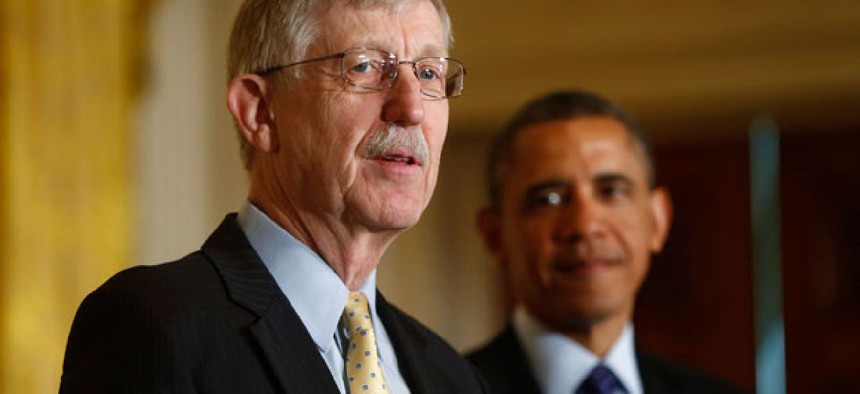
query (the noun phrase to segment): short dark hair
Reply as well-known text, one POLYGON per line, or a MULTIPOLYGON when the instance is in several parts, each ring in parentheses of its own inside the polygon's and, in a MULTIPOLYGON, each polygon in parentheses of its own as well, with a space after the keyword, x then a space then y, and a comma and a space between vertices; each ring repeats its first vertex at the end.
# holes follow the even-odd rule
POLYGON ((553 92, 528 102, 505 126, 492 142, 489 153, 487 164, 488 197, 492 206, 498 207, 500 203, 504 168, 510 158, 513 143, 520 131, 532 125, 545 122, 600 116, 609 117, 621 123, 635 142, 642 156, 646 170, 649 187, 655 187, 655 178, 649 144, 643 132, 634 118, 612 102, 594 93, 578 90, 553 92))

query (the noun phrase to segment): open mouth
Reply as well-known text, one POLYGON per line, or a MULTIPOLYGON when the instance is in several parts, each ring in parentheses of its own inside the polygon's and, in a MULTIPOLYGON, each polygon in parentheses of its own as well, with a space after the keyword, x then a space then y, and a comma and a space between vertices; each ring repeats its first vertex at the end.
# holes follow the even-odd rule
POLYGON ((413 155, 409 154, 397 153, 388 153, 377 157, 376 159, 381 161, 399 164, 410 165, 415 165, 420 166, 421 164, 417 157, 413 155))
POLYGON ((392 167, 399 167, 404 170, 415 167, 425 167, 430 161, 428 146, 419 127, 402 128, 392 123, 369 136, 362 149, 364 157, 392 167))

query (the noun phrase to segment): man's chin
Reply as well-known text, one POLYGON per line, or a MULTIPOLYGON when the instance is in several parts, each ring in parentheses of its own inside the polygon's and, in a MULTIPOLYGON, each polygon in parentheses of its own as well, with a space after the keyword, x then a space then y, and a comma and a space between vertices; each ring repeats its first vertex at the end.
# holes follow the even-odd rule
POLYGON ((563 331, 578 331, 587 330, 603 322, 620 317, 623 313, 623 309, 613 305, 609 305, 605 302, 593 302, 591 303, 579 303, 555 306, 562 313, 553 313, 552 321, 552 325, 563 331))
POLYGON ((364 216, 363 224, 373 232, 384 232, 388 231, 401 232, 407 230, 415 225, 419 220, 423 210, 418 208, 386 206, 385 208, 364 216))

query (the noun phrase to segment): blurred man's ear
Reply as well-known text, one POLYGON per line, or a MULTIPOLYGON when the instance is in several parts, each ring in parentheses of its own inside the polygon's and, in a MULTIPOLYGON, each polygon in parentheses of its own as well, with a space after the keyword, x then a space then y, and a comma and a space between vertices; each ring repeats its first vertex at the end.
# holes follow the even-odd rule
POLYGON ((671 198, 667 189, 659 187, 650 192, 650 209, 653 223, 652 227, 653 231, 650 245, 652 253, 657 253, 661 251, 663 247, 671 225, 672 215, 672 205, 671 198))
POLYGON ((246 141, 257 150, 268 153, 275 152, 278 148, 278 139, 274 116, 268 100, 268 94, 267 89, 271 89, 271 84, 262 77, 254 74, 243 74, 236 77, 229 83, 227 93, 227 106, 246 141))
POLYGON ((493 256, 495 261, 500 264, 504 259, 504 253, 503 248, 501 215, 496 208, 489 206, 484 206, 478 213, 476 219, 476 225, 483 239, 486 248, 493 256))

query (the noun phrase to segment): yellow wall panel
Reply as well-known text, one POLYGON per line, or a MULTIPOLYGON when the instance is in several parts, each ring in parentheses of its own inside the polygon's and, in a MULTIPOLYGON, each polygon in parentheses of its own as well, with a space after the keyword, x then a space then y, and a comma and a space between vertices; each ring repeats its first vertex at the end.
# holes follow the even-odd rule
POLYGON ((0 28, 0 150, 0 218, 2 222, 0 242, 0 350, 2 354, 0 393, 53 393, 57 390, 66 338, 75 309, 84 296, 127 262, 132 246, 133 195, 130 165, 131 113, 134 90, 134 69, 138 56, 142 4, 134 0, 77 0, 59 1, 3 0, 0 28))

